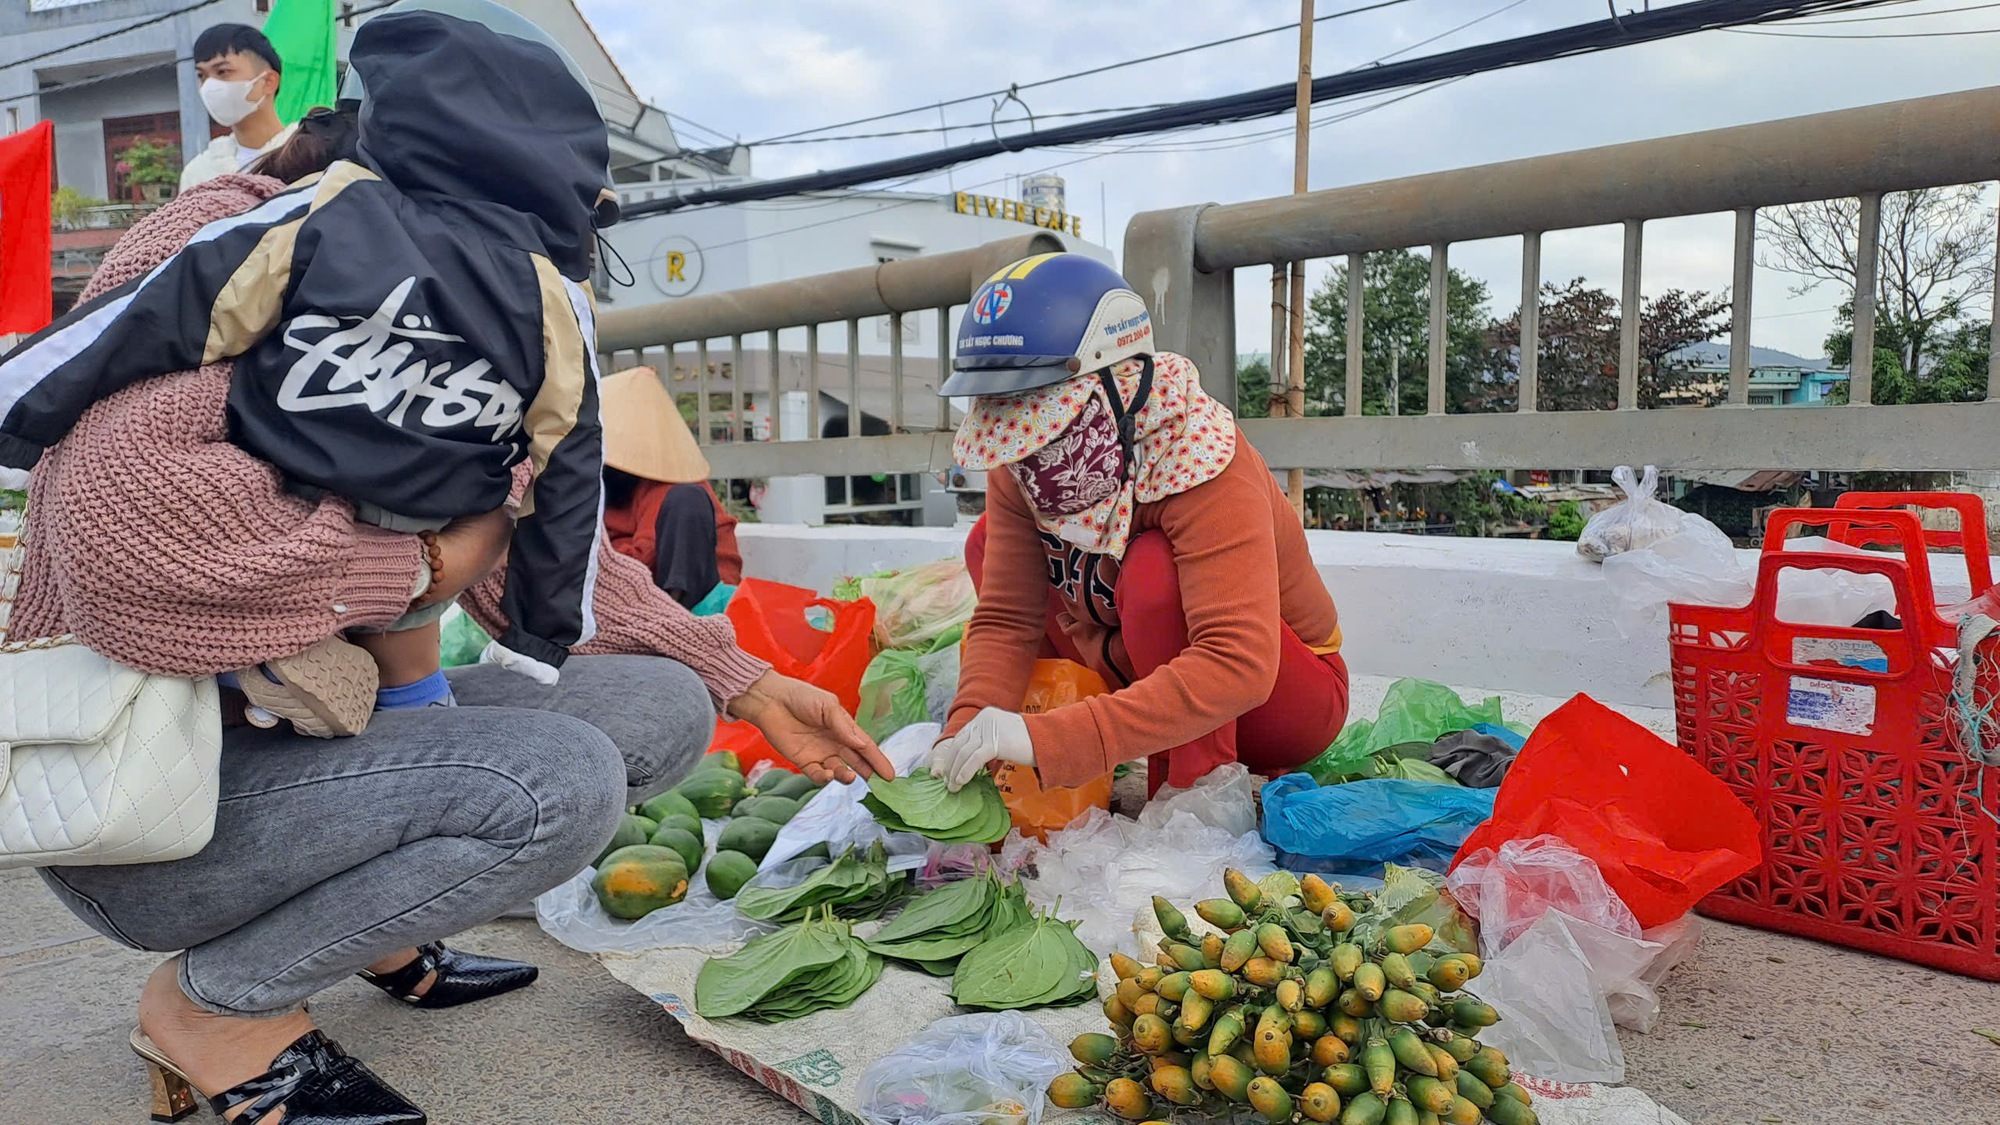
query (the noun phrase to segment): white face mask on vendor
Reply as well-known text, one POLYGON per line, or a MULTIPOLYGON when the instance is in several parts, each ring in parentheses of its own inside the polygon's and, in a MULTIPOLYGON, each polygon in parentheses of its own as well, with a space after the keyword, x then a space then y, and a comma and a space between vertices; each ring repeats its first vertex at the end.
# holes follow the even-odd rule
POLYGON ((262 74, 255 78, 232 82, 214 78, 203 79, 199 89, 201 99, 210 117, 223 127, 232 127, 254 112, 262 104, 263 98, 252 99, 250 92, 261 80, 262 74))

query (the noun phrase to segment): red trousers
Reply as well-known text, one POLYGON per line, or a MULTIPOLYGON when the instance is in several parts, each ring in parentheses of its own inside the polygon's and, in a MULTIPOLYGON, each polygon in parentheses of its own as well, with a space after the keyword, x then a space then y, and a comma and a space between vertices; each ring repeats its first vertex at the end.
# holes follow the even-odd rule
MULTIPOLYGON (((1288 628, 1282 628, 1277 679, 1267 702, 1217 729, 1150 758, 1149 795, 1172 777, 1176 785, 1186 785, 1220 765, 1239 760, 1255 774, 1278 776, 1322 753, 1338 737, 1348 710, 1349 675, 1342 655, 1315 653, 1288 628)), ((1042 657, 1062 658, 1095 669, 1115 686, 1127 672, 1135 683, 1180 654, 1189 644, 1176 564, 1166 535, 1156 530, 1143 533, 1129 542, 1116 585, 1120 637, 1131 669, 1105 669, 1084 658, 1057 621, 1066 604, 1051 590, 1042 657)), ((982 585, 987 526, 983 516, 968 536, 964 555, 976 590, 982 585)))

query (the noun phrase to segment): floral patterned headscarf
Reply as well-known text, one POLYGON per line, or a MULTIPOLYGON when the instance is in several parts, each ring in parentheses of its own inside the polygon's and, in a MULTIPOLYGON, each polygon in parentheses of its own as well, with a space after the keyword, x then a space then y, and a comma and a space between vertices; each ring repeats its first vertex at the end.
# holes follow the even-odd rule
POLYGON ((1150 391, 1134 416, 1134 454, 1129 473, 1125 472, 1117 422, 1121 409, 1138 398, 1146 365, 1145 357, 1131 358, 1112 368, 1121 403, 1110 403, 1103 378, 1093 373, 1021 394, 978 398, 959 428, 954 445, 955 462, 971 471, 1006 469, 1013 474, 1043 530, 1084 551, 1121 557, 1129 540, 1133 507, 1182 493, 1218 476, 1233 460, 1237 433, 1233 414, 1202 390, 1195 366, 1184 357, 1164 351, 1153 356, 1150 391))

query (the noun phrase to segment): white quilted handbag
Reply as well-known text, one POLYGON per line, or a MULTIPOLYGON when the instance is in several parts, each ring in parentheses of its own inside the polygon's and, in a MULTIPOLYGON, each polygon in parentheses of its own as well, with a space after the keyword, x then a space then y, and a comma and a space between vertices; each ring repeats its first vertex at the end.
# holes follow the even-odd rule
POLYGON ((134 864, 185 858, 199 852, 212 837, 218 799, 222 717, 214 678, 186 679, 147 674, 115 663, 69 637, 0 645, 0 868, 134 864))

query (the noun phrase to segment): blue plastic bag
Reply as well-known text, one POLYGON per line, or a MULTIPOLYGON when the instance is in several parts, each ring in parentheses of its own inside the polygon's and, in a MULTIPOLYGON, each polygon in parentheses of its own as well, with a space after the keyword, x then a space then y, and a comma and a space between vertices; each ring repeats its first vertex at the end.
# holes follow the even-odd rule
POLYGON ((1526 744, 1525 734, 1505 726, 1480 722, 1471 728, 1475 732, 1497 738, 1518 753, 1526 744))
POLYGON ((1263 835, 1278 851, 1280 865, 1291 871, 1380 876, 1386 863, 1395 863, 1443 872, 1472 829, 1492 816, 1496 790, 1383 778, 1322 787, 1305 773, 1294 773, 1267 783, 1262 791, 1263 835))
POLYGON ((736 590, 734 585, 719 583, 690 611, 697 617, 718 615, 724 613, 736 590))

